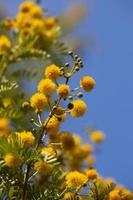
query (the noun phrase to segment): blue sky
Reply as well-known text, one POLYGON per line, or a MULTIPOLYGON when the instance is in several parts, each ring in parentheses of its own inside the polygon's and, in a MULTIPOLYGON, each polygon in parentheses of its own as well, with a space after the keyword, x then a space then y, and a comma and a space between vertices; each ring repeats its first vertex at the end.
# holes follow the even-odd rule
MULTIPOLYGON (((88 112, 84 118, 74 122, 76 123, 74 127, 70 120, 66 123, 73 132, 77 132, 84 135, 84 128, 88 127, 89 124, 93 124, 99 129, 103 130, 106 134, 107 139, 101 148, 101 153, 97 158, 97 162, 96 167, 103 176, 110 177, 114 177, 119 182, 132 189, 133 189, 133 171, 132 173, 133 165, 132 153, 133 149, 133 126, 132 128, 133 120, 133 93, 132 95, 133 87, 133 38, 133 0, 89 0, 78 1, 79 2, 86 3, 87 9, 91 11, 91 14, 86 16, 86 18, 82 24, 76 28, 77 33, 83 36, 89 35, 87 36, 93 35, 96 45, 92 50, 85 53, 84 58, 85 67, 80 76, 76 77, 75 80, 86 74, 92 75, 96 79, 97 85, 95 90, 84 99, 88 102, 88 112)), ((51 14, 58 15, 64 8, 72 3, 77 3, 77 0, 42 0, 43 4, 51 14)), ((6 4, 10 15, 17 11, 17 7, 21 1, 15 0, 0 0, 4 4, 6 4)))

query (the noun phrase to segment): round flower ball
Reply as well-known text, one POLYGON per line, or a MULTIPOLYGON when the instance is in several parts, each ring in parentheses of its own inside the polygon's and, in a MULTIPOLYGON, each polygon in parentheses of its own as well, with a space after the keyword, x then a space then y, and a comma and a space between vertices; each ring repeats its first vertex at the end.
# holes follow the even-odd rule
POLYGON ((51 79, 52 80, 56 80, 60 75, 60 68, 54 64, 53 64, 49 66, 45 69, 45 77, 51 79))
POLYGON ((55 84, 52 80, 48 79, 43 79, 39 82, 38 87, 38 91, 48 96, 52 94, 54 92, 55 88, 55 84))
POLYGON ((96 83, 94 79, 92 77, 88 76, 84 76, 81 80, 80 82, 80 86, 87 92, 89 92, 95 87, 96 83))
POLYGON ((35 143, 35 138, 33 134, 31 133, 33 132, 27 131, 22 131, 24 132, 17 133, 18 137, 21 139, 25 146, 30 147, 35 143))
POLYGON ((7 153, 9 154, 6 154, 4 158, 5 164, 9 167, 14 167, 18 165, 18 161, 19 161, 17 157, 11 153, 7 153))
POLYGON ((67 189, 68 188, 77 189, 81 187, 86 183, 88 179, 86 175, 80 172, 76 171, 72 171, 68 173, 65 178, 66 180, 67 189))
POLYGON ((86 103, 83 101, 79 99, 78 100, 74 100, 71 104, 73 105, 73 107, 70 111, 71 116, 74 117, 80 117, 84 115, 86 111, 87 107, 86 103))
POLYGON ((36 93, 33 95, 32 96, 30 100, 31 106, 32 107, 37 111, 41 111, 44 110, 47 106, 48 105, 47 98, 44 94, 40 93, 36 93))
POLYGON ((94 131, 90 134, 90 138, 93 143, 99 143, 103 142, 103 141, 105 138, 105 136, 103 132, 99 131, 94 131))
POLYGON ((58 96, 65 99, 66 98, 67 98, 70 92, 70 89, 68 85, 66 84, 62 84, 58 86, 57 91, 58 96))
POLYGON ((8 37, 4 35, 3 35, 1 36, 0 37, 0 55, 5 54, 10 48, 11 50, 11 43, 8 37))

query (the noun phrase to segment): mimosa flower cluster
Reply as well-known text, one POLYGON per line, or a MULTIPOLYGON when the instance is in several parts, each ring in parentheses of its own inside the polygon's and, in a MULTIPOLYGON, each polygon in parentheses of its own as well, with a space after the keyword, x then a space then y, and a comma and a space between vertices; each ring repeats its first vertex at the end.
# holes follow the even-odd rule
MULTIPOLYGON (((82 139, 79 135, 71 132, 65 124, 67 117, 73 125, 88 112, 89 114, 88 106, 84 99, 84 95, 86 95, 95 89, 96 83, 94 78, 87 74, 77 81, 76 86, 74 88, 71 80, 74 80, 74 75, 85 69, 81 58, 72 52, 68 50, 67 55, 72 61, 70 64, 63 60, 63 64, 59 64, 52 62, 44 67, 41 77, 36 86, 36 91, 28 97, 22 93, 20 95, 19 90, 14 91, 18 86, 11 83, 13 76, 10 82, 0 79, 0 175, 0 199, 47 200, 133 200, 133 193, 113 180, 102 177, 95 168, 95 146, 100 144, 105 140, 105 136, 102 131, 94 129, 90 129, 86 143, 82 139), (16 98, 18 101, 16 106, 16 98)), ((60 33, 56 18, 47 16, 42 8, 33 2, 28 0, 23 2, 19 8, 19 12, 14 19, 7 19, 3 21, 3 26, 9 34, 13 31, 15 39, 14 41, 17 46, 17 51, 28 47, 30 51, 43 50, 47 50, 55 40, 59 37, 60 33), (21 43, 26 36, 29 40, 21 46, 17 45, 21 43), (31 39, 35 39, 33 44, 31 39)), ((8 34, 2 34, 0 37, 0 57, 3 68, 2 73, 6 75, 5 69, 7 64, 6 60, 14 62, 16 57, 12 58, 14 50, 13 39, 9 39, 8 34)), ((22 62, 24 54, 21 54, 21 59, 19 58, 22 62)))

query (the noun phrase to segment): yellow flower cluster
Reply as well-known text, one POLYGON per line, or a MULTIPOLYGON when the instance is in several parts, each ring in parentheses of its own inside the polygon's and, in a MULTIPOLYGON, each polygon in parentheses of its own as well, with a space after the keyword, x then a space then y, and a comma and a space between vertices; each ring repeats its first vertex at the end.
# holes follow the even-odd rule
POLYGON ((0 118, 0 136, 8 136, 9 134, 9 119, 5 118, 0 118))
POLYGON ((22 3, 19 8, 19 12, 13 20, 6 20, 5 22, 5 26, 8 28, 16 29, 21 33, 25 35, 28 35, 39 34, 37 35, 48 43, 49 42, 48 40, 52 41, 53 40, 58 37, 60 33, 59 28, 57 24, 57 20, 53 17, 49 17, 44 15, 45 14, 42 8, 37 5, 33 2, 28 0, 22 3))
POLYGON ((9 51, 10 50, 12 45, 11 46, 11 41, 9 39, 6 35, 2 35, 1 37, 0 35, 0 55, 2 55, 9 51))
POLYGON ((42 93, 37 93, 33 95, 32 96, 30 100, 31 106, 37 111, 42 112, 48 105, 47 97, 42 93))
POLYGON ((133 198, 133 193, 131 192, 127 189, 122 187, 118 187, 117 189, 117 186, 114 190, 109 193, 109 200, 132 200, 133 198))
POLYGON ((5 164, 9 167, 16 167, 19 163, 19 162, 18 158, 14 155, 10 153, 8 154, 6 154, 4 158, 5 164))
POLYGON ((66 175, 65 180, 66 178, 66 182, 67 188, 78 189, 83 186, 83 185, 87 183, 88 179, 87 179, 86 175, 85 175, 82 173, 77 171, 73 171, 71 172, 70 172, 66 175))
POLYGON ((39 174, 43 175, 47 175, 51 172, 52 168, 51 165, 50 165, 45 162, 41 160, 40 160, 36 162, 35 162, 34 166, 35 172, 36 170, 39 174))
POLYGON ((28 131, 24 131, 22 132, 18 132, 16 133, 19 139, 23 142, 25 146, 29 147, 33 146, 35 142, 35 138, 33 134, 31 134, 33 133, 28 131))

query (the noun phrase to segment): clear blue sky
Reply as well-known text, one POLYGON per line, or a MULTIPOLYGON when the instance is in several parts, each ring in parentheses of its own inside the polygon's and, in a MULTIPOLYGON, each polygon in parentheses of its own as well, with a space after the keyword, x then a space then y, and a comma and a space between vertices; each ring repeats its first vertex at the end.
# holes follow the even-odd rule
MULTIPOLYGON (((69 121, 66 123, 73 132, 77 132, 83 135, 84 128, 91 124, 95 125, 99 129, 103 130, 107 136, 107 140, 101 148, 102 153, 98 157, 96 167, 103 176, 111 176, 121 183, 122 183, 133 190, 133 160, 132 156, 133 148, 133 93, 132 95, 133 87, 133 10, 133 1, 131 0, 81 0, 80 2, 86 3, 88 9, 91 8, 91 16, 87 16, 83 24, 77 28, 77 32, 83 35, 94 35, 97 45, 91 52, 89 51, 84 55, 85 68, 81 76, 86 73, 95 77, 97 84, 96 88, 86 99, 88 102, 88 112, 84 119, 75 122, 75 126, 69 121)), ((77 0, 46 0, 42 2, 49 11, 49 13, 58 15, 63 9, 71 3, 76 3, 77 0)), ((7 5, 10 14, 17 11, 17 5, 22 1, 18 0, 0 0, 7 5)))

